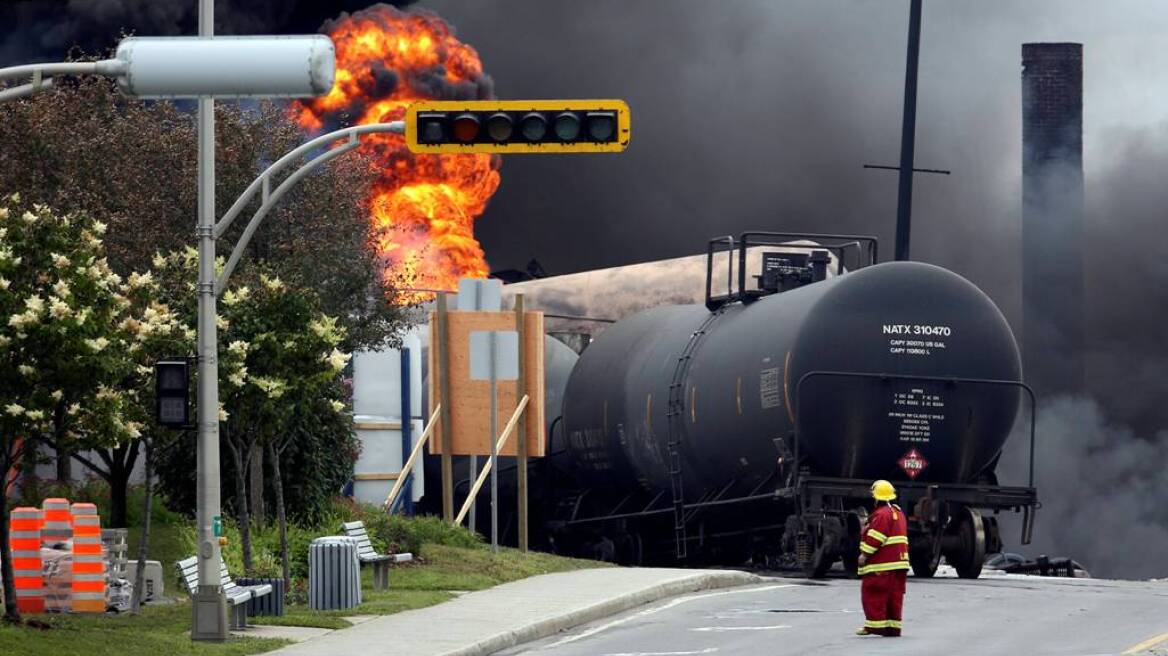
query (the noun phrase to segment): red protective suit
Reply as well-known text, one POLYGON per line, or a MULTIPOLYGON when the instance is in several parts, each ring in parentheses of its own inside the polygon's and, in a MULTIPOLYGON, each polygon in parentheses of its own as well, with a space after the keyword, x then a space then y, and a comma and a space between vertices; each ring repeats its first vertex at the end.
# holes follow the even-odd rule
POLYGON ((897 505, 880 503, 870 517, 863 534, 860 547, 861 553, 867 557, 865 565, 859 568, 858 573, 862 577, 861 596, 865 617, 864 627, 868 632, 888 636, 897 636, 901 635, 903 599, 906 587, 907 571, 910 567, 908 553, 907 522, 904 512, 897 505))

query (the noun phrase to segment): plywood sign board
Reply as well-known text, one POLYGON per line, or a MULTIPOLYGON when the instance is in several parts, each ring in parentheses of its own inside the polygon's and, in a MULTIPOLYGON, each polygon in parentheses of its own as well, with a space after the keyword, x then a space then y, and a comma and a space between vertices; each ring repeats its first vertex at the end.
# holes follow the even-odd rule
MULTIPOLYGON (((470 333, 477 331, 507 331, 516 329, 515 312, 452 311, 447 313, 451 400, 449 404, 451 421, 452 450, 455 455, 489 455, 491 451, 489 418, 490 396, 490 382, 481 380, 472 380, 470 374, 470 333)), ((525 312, 524 369, 527 394, 530 398, 524 417, 528 455, 533 457, 545 456, 544 376, 544 343, 543 312, 525 312)), ((497 426, 500 433, 515 411, 518 400, 517 381, 501 381, 497 383, 497 426)), ((441 387, 436 346, 429 349, 429 371, 437 373, 429 376, 430 413, 440 400, 441 387)), ((435 429, 429 443, 431 454, 441 453, 443 441, 440 424, 435 429)), ((518 429, 500 451, 500 455, 515 456, 518 434, 518 429)), ((431 345, 439 344, 436 313, 430 315, 431 345)))

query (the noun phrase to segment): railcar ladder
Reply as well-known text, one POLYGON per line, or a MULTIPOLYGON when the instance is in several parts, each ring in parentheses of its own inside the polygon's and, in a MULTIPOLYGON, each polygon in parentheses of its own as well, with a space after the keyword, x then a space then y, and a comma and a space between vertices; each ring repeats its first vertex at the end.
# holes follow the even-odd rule
POLYGON ((677 361, 669 390, 669 400, 666 414, 667 420, 669 460, 674 521, 676 555, 678 559, 685 559, 687 554, 686 519, 681 450, 681 437, 684 431, 684 421, 686 401, 686 380, 693 355, 701 339, 721 312, 712 312, 691 336, 677 361))

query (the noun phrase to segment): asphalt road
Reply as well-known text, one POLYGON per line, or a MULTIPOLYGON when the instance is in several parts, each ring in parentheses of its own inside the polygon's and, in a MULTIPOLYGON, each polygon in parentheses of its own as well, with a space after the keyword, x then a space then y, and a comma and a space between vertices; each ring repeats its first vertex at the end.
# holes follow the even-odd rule
POLYGON ((1135 582, 1082 579, 1052 579, 1000 575, 969 582, 953 578, 909 581, 905 605, 905 636, 900 638, 862 637, 852 634, 862 623, 858 581, 842 579, 812 582, 795 579, 777 579, 762 585, 689 595, 646 607, 500 654, 542 656, 746 656, 894 654, 906 655, 1040 655, 1077 656, 1130 653, 1167 653, 1168 639, 1168 582, 1135 582), (1156 646, 1155 652, 1141 650, 1156 646))

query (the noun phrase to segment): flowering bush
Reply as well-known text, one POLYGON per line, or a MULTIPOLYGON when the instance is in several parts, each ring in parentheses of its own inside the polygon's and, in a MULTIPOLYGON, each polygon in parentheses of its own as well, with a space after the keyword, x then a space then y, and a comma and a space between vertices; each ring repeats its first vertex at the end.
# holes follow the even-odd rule
MULTIPOLYGON (((5 473, 21 459, 23 448, 42 442, 59 444, 84 440, 96 444, 118 444, 139 437, 142 424, 126 417, 128 401, 119 383, 127 371, 127 343, 117 326, 130 301, 124 294, 123 279, 111 270, 103 252, 101 237, 107 227, 84 216, 55 214, 43 206, 24 207, 16 194, 0 199, 0 453, 0 473, 5 473)), ((7 545, 0 545, 7 600, 11 600, 12 571, 7 545)), ((7 526, 8 512, 5 490, 0 490, 0 525, 7 526)), ((10 616, 16 615, 15 605, 5 607, 10 616)))
POLYGON ((123 294, 123 279, 111 270, 103 254, 101 238, 106 226, 83 216, 56 215, 43 206, 22 209, 17 195, 0 200, 0 396, 4 405, 0 417, 0 439, 11 447, 18 437, 51 440, 87 438, 111 443, 136 437, 142 425, 125 419, 125 398, 118 385, 126 370, 126 343, 116 325, 130 302, 123 294))

